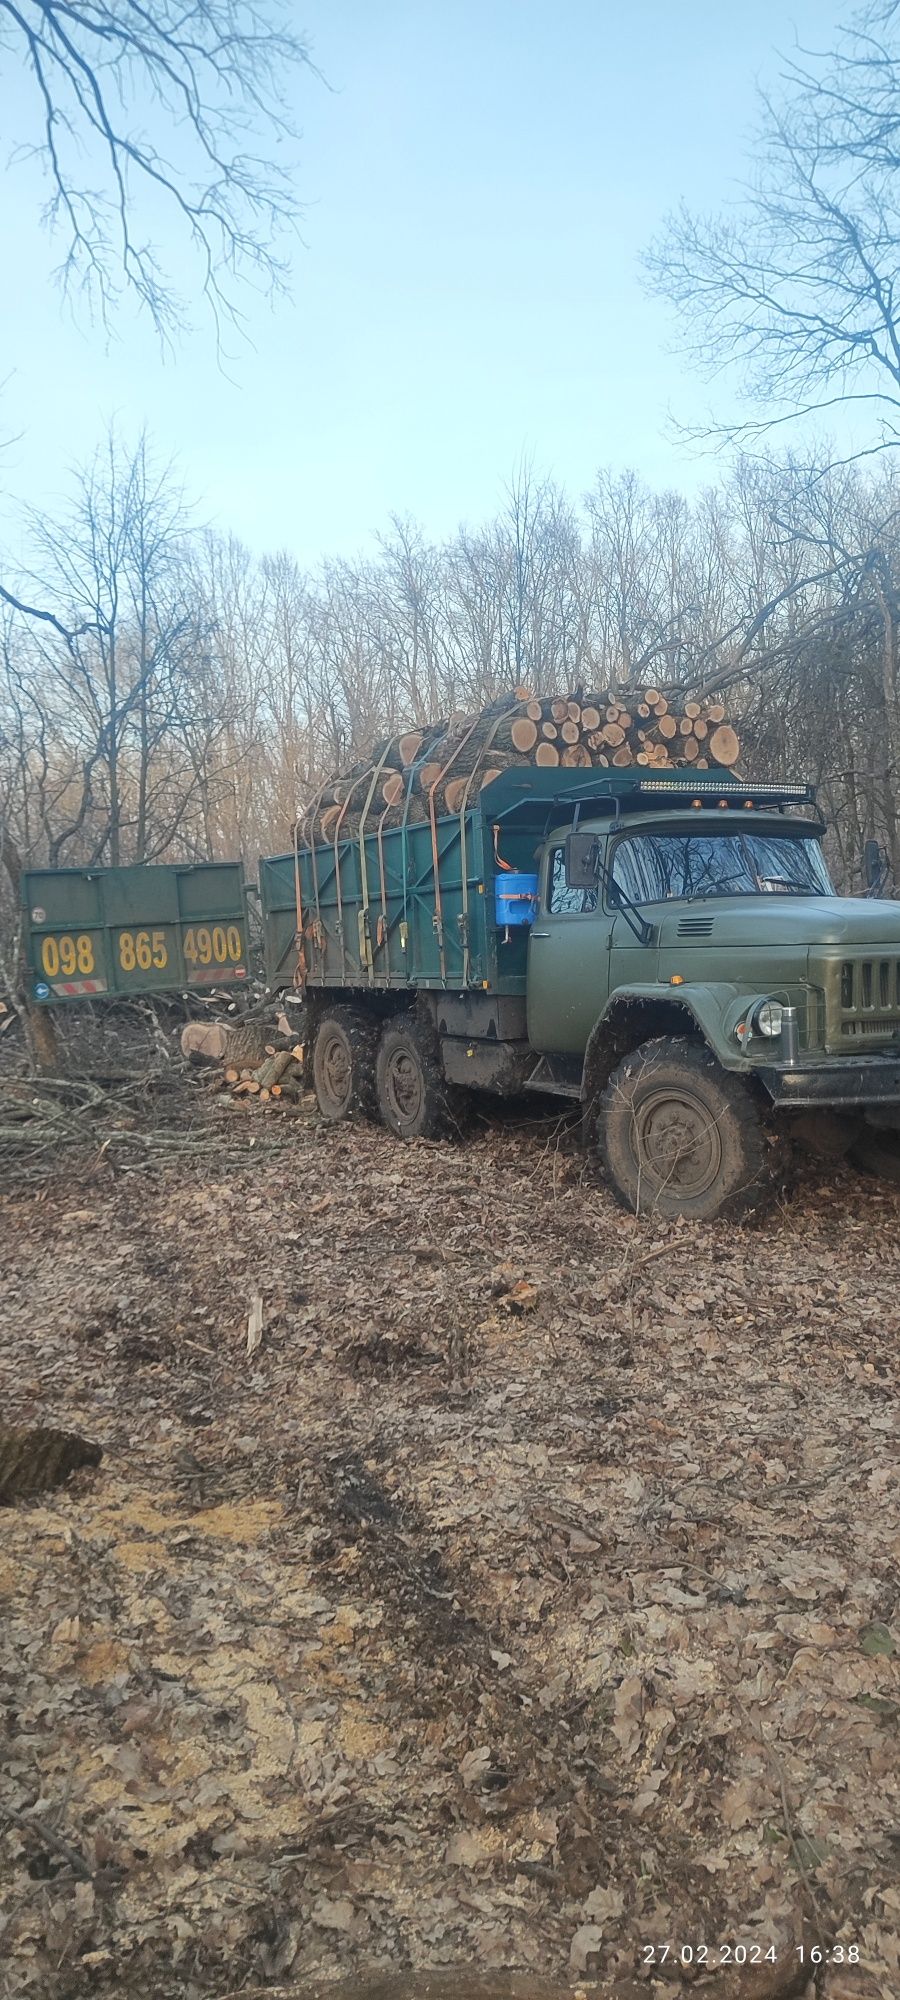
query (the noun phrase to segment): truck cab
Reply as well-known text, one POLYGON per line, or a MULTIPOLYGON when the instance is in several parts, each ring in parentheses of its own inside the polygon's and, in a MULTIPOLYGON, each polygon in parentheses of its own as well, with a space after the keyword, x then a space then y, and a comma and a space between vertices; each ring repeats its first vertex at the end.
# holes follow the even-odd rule
POLYGON ((548 1078, 578 1075, 580 1097, 595 1106, 600 1142, 617 1183, 634 1206, 652 1203, 664 1212, 704 1214, 753 1194, 774 1112, 804 1113, 803 1132, 850 1146, 866 1121, 885 1134, 900 1124, 900 912, 895 902, 838 897, 831 882, 808 788, 704 786, 672 808, 670 787, 663 782, 651 807, 646 793, 615 814, 554 828, 541 853, 538 900, 529 940, 526 1030, 548 1078))

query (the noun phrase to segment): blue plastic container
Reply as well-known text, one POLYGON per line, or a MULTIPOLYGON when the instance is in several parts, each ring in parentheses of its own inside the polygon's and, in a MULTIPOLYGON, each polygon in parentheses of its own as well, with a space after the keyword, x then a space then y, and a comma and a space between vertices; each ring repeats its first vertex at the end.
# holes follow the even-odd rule
POLYGON ((533 922, 536 914, 538 890, 538 875, 514 872, 502 872, 495 877, 495 915, 497 925, 502 927, 527 926, 533 922))

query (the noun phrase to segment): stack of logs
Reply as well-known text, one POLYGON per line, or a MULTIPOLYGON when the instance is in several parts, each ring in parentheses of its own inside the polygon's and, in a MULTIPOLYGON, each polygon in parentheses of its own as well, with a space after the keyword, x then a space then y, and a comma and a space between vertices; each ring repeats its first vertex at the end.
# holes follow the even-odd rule
POLYGON ((440 724, 407 732, 375 747, 371 759, 323 786, 300 823, 304 840, 322 842, 357 833, 364 816, 368 825, 397 825, 404 816, 418 823, 427 818, 433 791, 437 813, 454 815, 486 785, 514 765, 570 768, 732 768, 740 755, 740 741, 720 702, 678 697, 649 686, 622 696, 612 693, 534 698, 524 688, 489 705, 476 716, 458 713, 440 724))
POLYGON ((299 1044, 287 1049, 267 1048, 264 1060, 254 1066, 239 1066, 235 1063, 227 1063, 222 1072, 220 1087, 227 1089, 235 1100, 250 1100, 261 1105, 299 1103, 303 1089, 304 1070, 303 1066, 304 1054, 303 1046, 299 1044))

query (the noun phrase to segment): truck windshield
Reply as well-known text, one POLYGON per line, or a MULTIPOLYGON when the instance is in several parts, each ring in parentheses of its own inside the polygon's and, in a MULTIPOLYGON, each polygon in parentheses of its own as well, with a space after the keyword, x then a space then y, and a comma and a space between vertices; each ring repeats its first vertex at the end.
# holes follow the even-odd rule
POLYGON ((764 893, 826 896, 834 893, 818 840, 808 836, 723 830, 692 833, 640 832, 621 839, 615 849, 612 867, 612 885, 637 904, 670 900, 692 900, 713 897, 764 893))

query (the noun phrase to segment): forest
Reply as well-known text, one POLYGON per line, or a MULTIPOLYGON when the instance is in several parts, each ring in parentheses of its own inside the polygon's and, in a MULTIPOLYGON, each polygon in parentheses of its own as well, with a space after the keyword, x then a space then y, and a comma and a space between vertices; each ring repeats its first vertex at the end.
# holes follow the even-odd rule
POLYGON ((0 835, 4 864, 4 961, 9 972, 18 873, 25 864, 102 865, 172 859, 242 859, 252 877, 258 854, 284 849, 294 820, 325 775, 357 759, 384 732, 472 709, 522 684, 537 693, 577 688, 625 694, 645 683, 724 696, 741 733, 743 770, 757 778, 814 779, 830 822, 830 861, 841 887, 859 890, 865 839, 883 843, 893 884, 900 878, 900 694, 897 653, 900 482, 890 453, 873 470, 748 455, 692 497, 650 490, 633 471, 600 470, 589 493, 573 497, 523 462, 505 487, 494 519, 437 543, 399 515, 374 537, 370 551, 303 569, 288 548, 261 554, 207 524, 145 435, 130 447, 112 432, 77 474, 59 518, 30 518, 23 525, 28 558, 15 591, 5 591, 0 668, 0 835))

